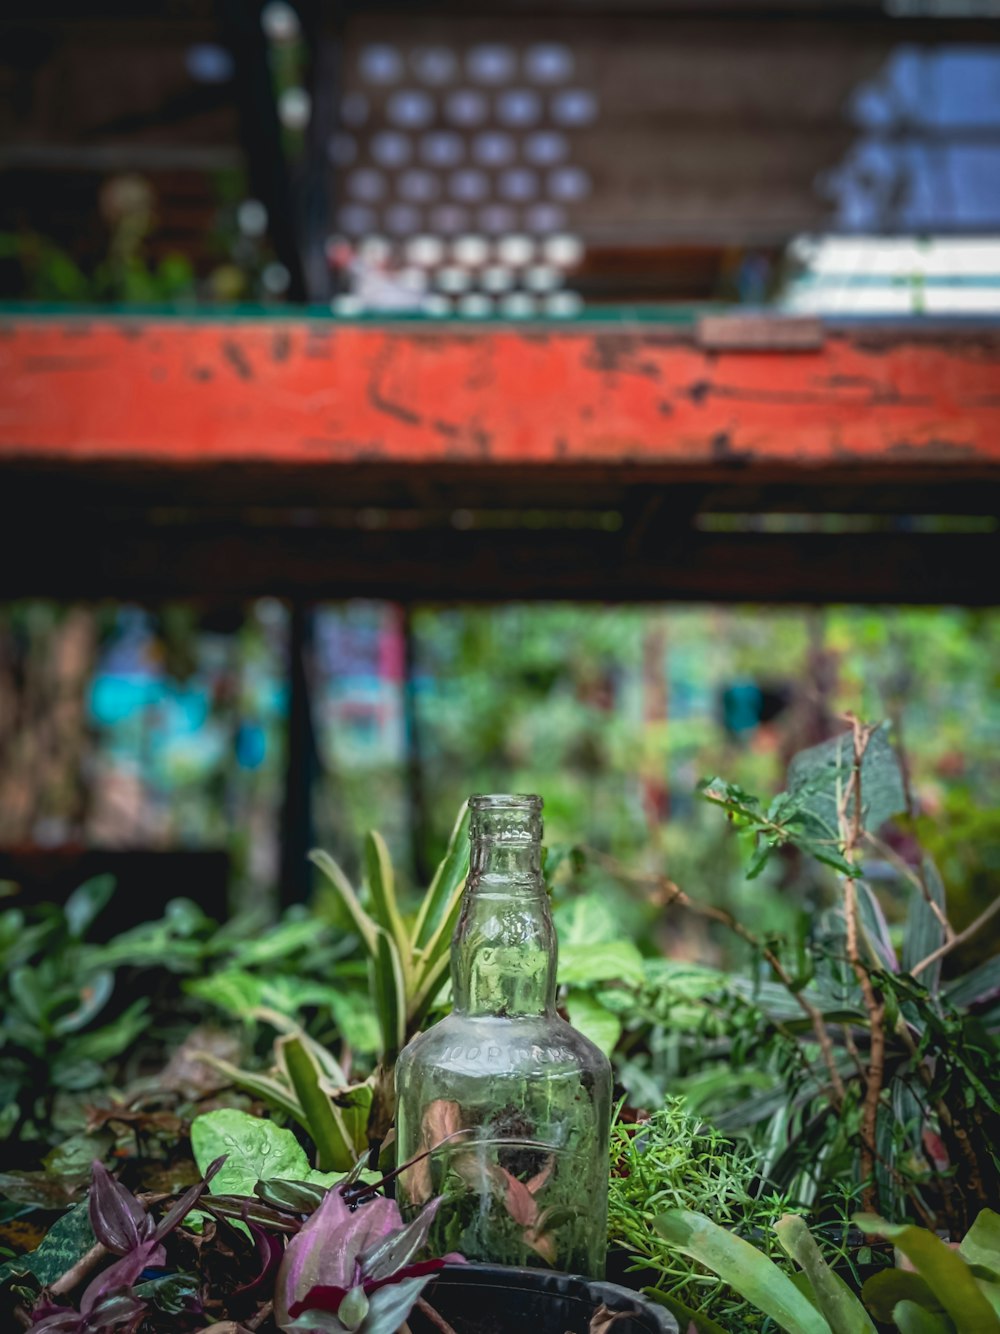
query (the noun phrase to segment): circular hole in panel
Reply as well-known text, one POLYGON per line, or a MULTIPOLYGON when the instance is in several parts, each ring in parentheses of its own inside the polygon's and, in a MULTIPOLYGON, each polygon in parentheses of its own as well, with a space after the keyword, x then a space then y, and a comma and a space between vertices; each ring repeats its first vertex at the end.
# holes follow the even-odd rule
POLYGON ((278 117, 284 128, 293 131, 303 131, 310 121, 312 105, 311 96, 305 88, 295 86, 287 88, 280 94, 278 101, 278 117))
POLYGON ((482 230, 491 235, 499 235, 511 231, 516 224, 517 218, 515 210, 506 205, 500 204, 490 204, 480 210, 478 216, 478 225, 482 230))
POLYGON ((392 123, 410 129, 423 128, 432 122, 434 115, 434 100, 428 93, 418 89, 404 89, 392 94, 387 103, 386 112, 388 118, 392 123))
POLYGON ((449 179, 448 190, 451 197, 464 203, 477 203, 488 197, 490 188, 490 182, 488 176, 483 172, 476 169, 463 169, 452 173, 449 179))
POLYGON ((331 164, 337 167, 346 167, 353 163, 357 155, 357 142, 353 136, 343 132, 330 135, 327 144, 327 155, 331 164))
POLYGON ((373 84, 384 85, 398 81, 403 74, 403 60, 399 51, 391 45, 377 43, 364 46, 359 54, 358 67, 362 77, 373 84))
POLYGON ((291 276, 285 265, 275 261, 266 265, 261 274, 261 281, 264 289, 270 296, 279 296, 286 292, 290 284, 291 276))
POLYGON ((484 291, 496 294, 509 291, 514 285, 514 275, 511 269, 502 265, 491 265, 483 270, 480 279, 480 283, 484 291))
POLYGON ((516 153, 515 143, 509 134, 499 131, 485 131, 476 135, 473 144, 473 157, 484 166, 498 167, 506 165, 514 160, 516 153))
POLYGON ((347 181, 348 192, 355 198, 369 203, 381 200, 386 193, 386 182, 382 173, 372 168, 359 168, 350 172, 347 181))
POLYGON ((398 131, 385 130, 379 132, 372 137, 370 144, 370 152, 372 157, 379 165, 388 169, 396 169, 406 164, 412 156, 412 145, 409 137, 398 131))
POLYGON ((564 135, 556 131, 546 130, 538 130, 526 136, 523 146, 523 155, 526 161, 536 166, 548 167, 564 161, 569 153, 569 145, 564 135))
POLYGON ((421 211, 412 205, 403 203, 394 203, 385 210, 385 223, 387 230, 396 235, 410 235, 418 230, 422 221, 421 211))
POLYGON ((524 284, 527 289, 537 293, 545 293, 553 291, 561 285, 563 278, 561 271, 552 265, 538 264, 527 269, 524 276, 524 284))
POLYGON ((567 202, 579 201, 587 196, 591 190, 591 181, 588 173, 578 166, 566 165, 555 169, 549 173, 547 180, 548 191, 553 198, 567 202))
POLYGON ((490 297, 482 293, 472 292, 462 297, 457 304, 458 312, 464 316, 474 318, 482 318, 487 317, 493 313, 494 304, 490 297))
POLYGON ((501 92, 496 99, 496 118, 501 124, 516 128, 524 128, 534 125, 540 120, 542 113, 542 105, 540 95, 532 89, 512 88, 501 92))
POLYGON ((551 105, 552 119, 559 125, 574 127, 589 125, 597 116, 597 98, 589 89, 575 88, 562 90, 553 95, 551 105))
POLYGON ((537 174, 531 168, 515 167, 502 172, 499 178, 498 185, 499 194, 506 199, 517 202, 525 202, 537 197, 539 185, 537 174))
POLYGON ((348 204, 339 209, 337 215, 337 225, 341 231, 351 236, 357 236, 362 235, 372 230, 376 224, 376 218, 373 210, 364 206, 355 204, 348 204))
POLYGON ((277 43, 293 42, 300 32, 300 22, 296 11, 284 0, 270 0, 264 6, 261 12, 261 26, 268 40, 277 43))
POLYGON ((260 201, 255 199, 246 199, 239 204, 237 211, 237 222, 240 232, 245 236, 255 238, 262 237, 268 227, 268 215, 266 206, 260 201))
POLYGON ((423 269, 411 265, 400 270, 398 274, 398 284, 405 292, 415 295, 422 295, 428 289, 428 276, 423 269))
POLYGON ((411 67, 418 78, 426 83, 438 86, 449 83, 455 76, 458 66, 457 57, 452 49, 441 46, 431 46, 414 49, 410 57, 411 67))
POLYGON ((572 76, 574 65, 573 54, 569 48, 561 44, 549 43, 540 43, 529 48, 524 59, 524 66, 527 76, 540 83, 552 84, 560 82, 572 76))
POLYGON ((420 152, 422 160, 428 164, 440 168, 453 167, 463 160, 465 144, 462 136, 453 130, 430 131, 421 137, 420 152))
POLYGON ((469 75, 474 81, 494 85, 508 82, 516 73, 516 57, 512 48, 498 44, 483 44, 470 48, 466 58, 466 67, 469 75))
POLYGON ((501 238, 497 245, 497 254, 502 263, 514 266, 522 266, 530 263, 535 256, 535 244, 529 236, 514 234, 501 238))
POLYGON ((445 247, 443 242, 436 236, 424 234, 412 238, 406 245, 405 250, 407 261, 412 265, 427 267, 431 267, 441 262, 444 256, 445 247))
POLYGON ((430 217, 430 223, 437 232, 447 235, 452 235, 461 232, 467 228, 469 224, 468 212, 465 208, 451 204, 445 204, 434 209, 430 217))
POLYGON ((425 314, 435 317, 445 317, 452 312, 452 301, 446 296, 439 293, 431 293, 426 296, 421 307, 425 314))
POLYGON ((359 92, 352 92, 347 94, 341 99, 340 110, 341 119, 344 125, 357 128, 366 122, 369 112, 368 100, 364 94, 359 92))
POLYGON ((528 318, 536 313, 537 305, 535 298, 528 293, 520 292, 513 292, 502 298, 500 302, 500 311, 503 316, 510 318, 528 318))
POLYGON ((364 238, 358 246, 358 256, 366 265, 382 267, 389 262, 392 252, 392 247, 390 242, 382 236, 372 235, 364 238))
POLYGON ((465 128, 475 127, 483 123, 488 116, 489 106, 486 96, 476 89, 462 88, 449 93, 445 100, 445 110, 446 118, 453 123, 465 128))
POLYGON ((542 235, 559 231, 566 226, 566 212, 561 206, 545 202, 540 202, 527 209, 525 215, 525 223, 532 232, 542 235))
POLYGON ((572 317, 580 313, 583 308, 583 300, 579 293, 571 291, 555 292, 544 299, 544 310, 546 314, 560 318, 572 317))
POLYGON ((489 256, 489 243, 485 238, 477 235, 465 235, 456 239, 452 246, 452 254, 456 262, 469 267, 474 267, 485 263, 489 256))
POLYGON ((396 191, 401 198, 413 203, 428 203, 439 198, 441 190, 441 179, 432 172, 417 168, 404 171, 398 178, 396 185, 396 191))
POLYGON ((225 83, 231 80, 235 71, 235 63, 230 51, 218 43, 196 43, 188 47, 185 53, 185 66, 190 78, 196 82, 212 85, 225 83))
POLYGON ((437 272, 434 280, 437 287, 441 290, 450 294, 457 294, 467 291, 471 284, 471 279, 467 270, 459 266, 453 265, 447 265, 440 268, 437 272))
POLYGON ((559 234, 547 238, 543 245, 543 253, 546 261, 561 268, 569 268, 574 267, 580 263, 583 257, 584 249, 583 243, 579 237, 569 234, 559 234))

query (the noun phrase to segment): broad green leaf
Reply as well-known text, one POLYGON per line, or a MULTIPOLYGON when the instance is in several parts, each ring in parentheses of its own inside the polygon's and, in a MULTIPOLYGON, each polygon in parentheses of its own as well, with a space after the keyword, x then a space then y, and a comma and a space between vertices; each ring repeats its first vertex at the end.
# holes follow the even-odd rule
POLYGON ((309 859, 327 878, 338 899, 350 917, 369 955, 374 957, 376 950, 376 924, 362 906, 354 890, 342 869, 328 853, 319 849, 314 849, 309 854, 309 859))
POLYGON ((588 992, 580 990, 571 990, 565 1001, 571 1024, 609 1057, 622 1034, 622 1021, 588 992))
MULTIPOLYGON (((950 1320, 942 1315, 932 1313, 910 1301, 904 1300, 897 1304, 893 1311, 893 1320, 901 1334, 959 1334, 950 1320)), ((970 1327, 962 1330, 960 1334, 975 1334, 970 1327)))
POLYGON ((971 1264, 981 1265, 995 1274, 1000 1274, 1000 1214, 988 1208, 981 1211, 959 1246, 960 1254, 971 1264))
POLYGON ((875 1215, 859 1214, 853 1220, 865 1233, 885 1235, 913 1263, 962 1334, 1000 1334, 1000 1320, 979 1288, 965 1260, 930 1231, 913 1225, 894 1225, 875 1215))
POLYGON ((111 970, 103 969, 92 974, 80 983, 78 994, 78 1004, 69 1012, 61 1016, 53 1022, 53 1031, 61 1035, 80 1031, 93 1021, 104 1008, 112 996, 114 988, 114 974, 111 970))
MULTIPOLYGON (((817 837, 839 838, 838 801, 850 782, 854 763, 853 739, 850 731, 798 753, 791 761, 788 772, 788 792, 798 798, 799 808, 808 832, 817 837)), ((863 827, 873 832, 886 821, 906 809, 906 797, 899 760, 888 739, 886 728, 882 726, 870 736, 861 767, 861 793, 863 827)), ((853 801, 847 809, 848 819, 853 815, 853 801)))
POLYGON ((398 950, 391 936, 381 928, 376 928, 375 956, 371 964, 372 992, 382 1037, 382 1058, 388 1065, 393 1062, 405 1043, 407 1010, 404 974, 398 950))
POLYGON ((88 1203, 84 1201, 55 1221, 39 1246, 35 1251, 8 1261, 0 1267, 0 1284, 15 1275, 30 1273, 44 1286, 51 1284, 80 1260, 97 1242, 90 1224, 88 1203))
POLYGON ((468 832, 470 814, 466 803, 462 803, 444 856, 420 905, 412 934, 414 948, 425 950, 430 941, 439 931, 444 920, 450 916, 455 899, 459 897, 468 874, 470 852, 468 832))
POLYGON ((804 1220, 798 1215, 789 1214, 782 1217, 775 1226, 774 1230, 784 1251, 805 1273, 809 1281, 819 1309, 825 1317, 833 1334, 877 1334, 875 1327, 858 1299, 826 1263, 804 1220))
POLYGON ((642 957, 634 943, 628 940, 613 940, 590 945, 570 944, 561 946, 559 952, 558 974, 560 984, 571 986, 618 980, 642 987, 645 979, 642 957))
POLYGON ((963 1008, 976 1002, 986 1000, 1000 993, 1000 954, 988 959, 949 985, 944 993, 947 1000, 957 1008, 963 1008))
POLYGON ((407 967, 408 937, 399 911, 395 889, 394 873, 390 855, 384 840, 377 831, 369 831, 365 838, 364 853, 366 876, 376 921, 392 938, 396 944, 405 972, 407 967))
POLYGON ((708 1268, 764 1314, 770 1316, 786 1334, 831 1334, 828 1323, 776 1264, 748 1242, 718 1226, 702 1215, 684 1209, 672 1209, 654 1219, 654 1229, 676 1250, 708 1268))
MULTIPOLYGON (((910 895, 902 951, 901 963, 904 971, 909 972, 920 962, 943 944, 945 936, 944 926, 932 909, 920 888, 914 885, 909 888, 910 895)), ((928 894, 938 908, 943 912, 945 908, 945 889, 936 865, 930 857, 924 857, 922 865, 922 880, 928 894)), ((921 972, 918 980, 932 992, 936 994, 940 981, 942 960, 939 959, 921 972)))
POLYGON ((296 1035, 286 1035, 278 1040, 276 1047, 279 1061, 303 1111, 311 1138, 316 1146, 318 1158, 317 1165, 320 1171, 347 1171, 354 1163, 356 1156, 355 1148, 343 1119, 327 1093, 321 1086, 323 1075, 322 1069, 305 1043, 296 1035))
POLYGON ((907 1301, 920 1306, 933 1313, 939 1313, 944 1309, 923 1278, 914 1272, 894 1268, 880 1271, 866 1280, 862 1288, 862 1297, 866 1305, 877 1320, 887 1323, 892 1320, 894 1308, 900 1301, 907 1301))
POLYGON ((210 1184, 210 1193, 220 1195, 232 1194, 251 1196, 258 1181, 274 1178, 300 1180, 307 1176, 310 1166, 306 1154, 290 1130, 280 1128, 268 1120, 234 1109, 220 1109, 197 1116, 191 1126, 192 1151, 199 1170, 204 1173, 211 1162, 224 1154, 226 1160, 210 1184))

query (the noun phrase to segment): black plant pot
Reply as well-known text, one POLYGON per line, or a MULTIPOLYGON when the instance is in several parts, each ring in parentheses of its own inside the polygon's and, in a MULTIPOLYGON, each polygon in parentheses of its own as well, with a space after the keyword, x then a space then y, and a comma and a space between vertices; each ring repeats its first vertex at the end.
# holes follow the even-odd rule
MULTIPOLYGON (((614 1284, 551 1271, 478 1264, 446 1266, 425 1289, 422 1297, 460 1334, 588 1334, 591 1318, 603 1303, 614 1312, 627 1312, 629 1317, 615 1321, 612 1334, 678 1334, 678 1326, 672 1315, 634 1292, 614 1284)), ((416 1308, 407 1321, 414 1334, 437 1334, 434 1325, 416 1308)))

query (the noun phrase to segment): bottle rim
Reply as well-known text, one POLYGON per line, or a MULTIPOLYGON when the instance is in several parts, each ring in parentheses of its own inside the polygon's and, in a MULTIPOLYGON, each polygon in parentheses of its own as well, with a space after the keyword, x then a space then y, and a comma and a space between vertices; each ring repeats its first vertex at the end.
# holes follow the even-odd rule
POLYGON ((518 809, 534 811, 540 811, 543 806, 543 799, 535 794, 521 794, 499 793, 497 794, 474 794, 469 797, 468 802, 470 810, 495 810, 518 809))

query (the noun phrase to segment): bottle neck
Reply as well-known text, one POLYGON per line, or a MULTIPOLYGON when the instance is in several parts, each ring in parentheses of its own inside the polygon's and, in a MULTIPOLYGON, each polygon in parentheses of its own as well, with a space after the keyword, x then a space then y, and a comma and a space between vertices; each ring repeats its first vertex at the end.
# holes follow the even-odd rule
POLYGON ((523 828, 508 813, 501 826, 473 808, 473 836, 469 875, 451 953, 454 1011, 459 1014, 476 1017, 510 1017, 555 1014, 557 946, 545 884, 541 872, 541 827, 537 804, 525 817, 523 828))

